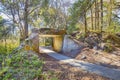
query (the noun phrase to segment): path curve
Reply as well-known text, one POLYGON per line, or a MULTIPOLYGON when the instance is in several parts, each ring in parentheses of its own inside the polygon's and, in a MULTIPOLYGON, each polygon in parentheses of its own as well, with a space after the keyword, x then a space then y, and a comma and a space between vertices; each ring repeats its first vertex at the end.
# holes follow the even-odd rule
POLYGON ((90 72, 95 73, 102 76, 112 79, 116 80, 120 80, 120 69, 113 69, 106 67, 91 63, 89 63, 84 61, 73 59, 73 58, 62 55, 61 54, 56 52, 49 49, 48 49, 41 47, 40 46, 40 51, 45 53, 50 56, 62 62, 67 63, 73 66, 78 68, 83 69, 90 72))

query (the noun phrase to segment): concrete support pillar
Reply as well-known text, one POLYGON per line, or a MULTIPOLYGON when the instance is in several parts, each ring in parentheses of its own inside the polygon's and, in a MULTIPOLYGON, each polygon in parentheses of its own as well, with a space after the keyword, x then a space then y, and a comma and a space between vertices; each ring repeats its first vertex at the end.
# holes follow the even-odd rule
POLYGON ((62 50, 63 40, 63 36, 62 35, 60 36, 54 37, 53 40, 53 49, 57 52, 61 52, 62 50))

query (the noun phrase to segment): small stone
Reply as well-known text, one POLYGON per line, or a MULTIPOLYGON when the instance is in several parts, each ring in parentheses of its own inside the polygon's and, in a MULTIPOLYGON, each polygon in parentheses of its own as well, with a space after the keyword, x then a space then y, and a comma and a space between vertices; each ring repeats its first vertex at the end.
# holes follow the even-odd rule
POLYGON ((86 59, 87 58, 84 54, 81 58, 82 59, 86 59))
POLYGON ((93 49, 96 50, 99 48, 96 46, 94 46, 93 49))
POLYGON ((98 52, 94 52, 94 54, 98 54, 98 52))

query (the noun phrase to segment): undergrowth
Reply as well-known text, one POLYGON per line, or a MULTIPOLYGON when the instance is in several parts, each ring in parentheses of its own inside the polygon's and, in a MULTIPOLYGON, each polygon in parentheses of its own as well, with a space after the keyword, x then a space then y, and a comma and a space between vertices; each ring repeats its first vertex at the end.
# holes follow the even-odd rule
MULTIPOLYGON (((10 44, 6 46, 5 46, 1 44, 0 45, 0 80, 57 80, 57 78, 56 77, 52 77, 50 76, 51 74, 44 74, 43 67, 44 63, 43 59, 40 59, 38 55, 32 52, 28 52, 28 51, 21 50, 16 53, 12 53, 12 50, 16 48, 17 46, 13 44, 12 43, 12 47, 11 44, 10 44)), ((49 71, 47 72, 49 73, 49 71)))

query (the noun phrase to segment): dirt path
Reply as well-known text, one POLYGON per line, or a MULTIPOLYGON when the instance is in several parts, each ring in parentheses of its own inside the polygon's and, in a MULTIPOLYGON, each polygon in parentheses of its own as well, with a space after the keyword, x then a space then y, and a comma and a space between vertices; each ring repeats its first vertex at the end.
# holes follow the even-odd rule
POLYGON ((111 79, 118 80, 120 79, 120 70, 118 69, 114 69, 102 66, 94 64, 79 60, 74 59, 70 57, 65 56, 57 53, 49 49, 43 48, 41 48, 41 51, 54 58, 60 61, 61 62, 67 63, 71 65, 80 69, 81 70, 82 69, 88 71, 88 72, 97 74, 102 76, 107 77, 111 79))
POLYGON ((90 73, 84 70, 79 70, 81 69, 72 66, 68 64, 62 63, 64 62, 59 62, 59 61, 43 53, 44 54, 39 54, 39 56, 44 58, 45 63, 44 67, 44 71, 48 72, 49 71, 54 73, 54 77, 55 76, 59 78, 59 80, 110 80, 110 79, 103 77, 93 73, 90 73))

